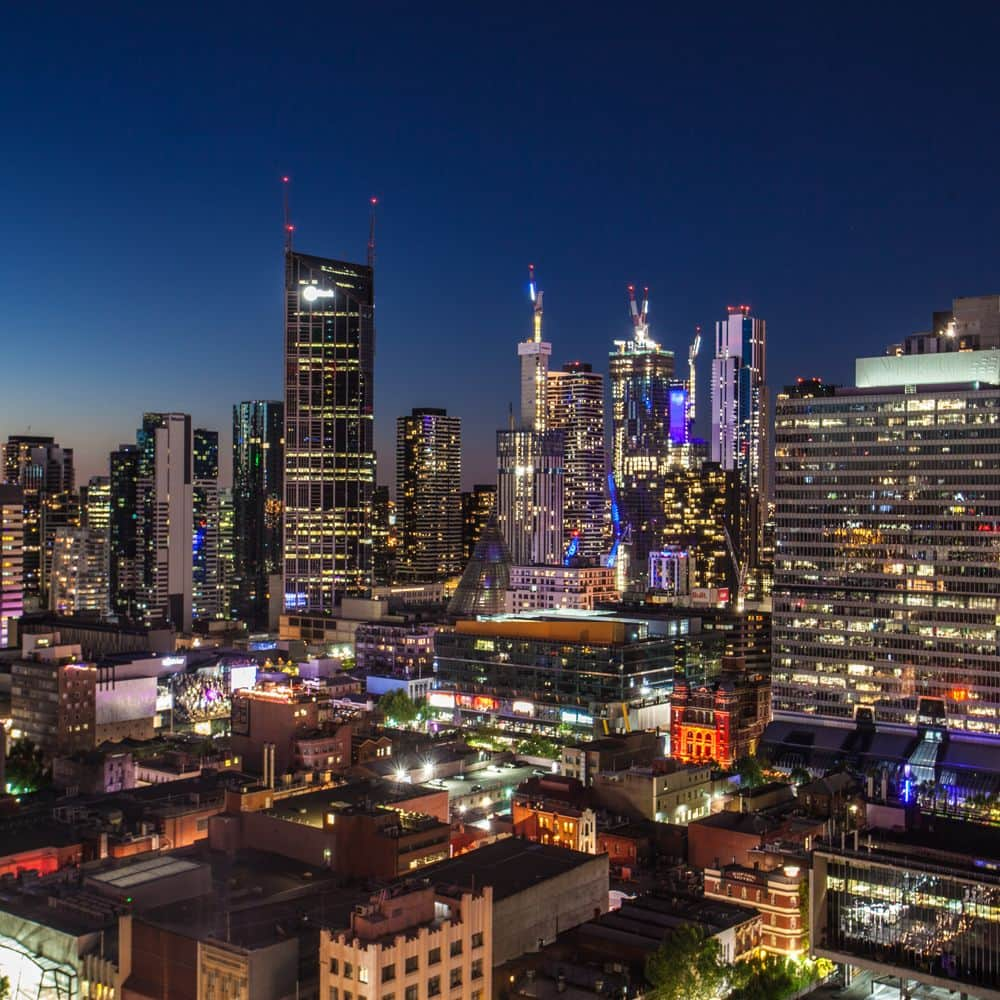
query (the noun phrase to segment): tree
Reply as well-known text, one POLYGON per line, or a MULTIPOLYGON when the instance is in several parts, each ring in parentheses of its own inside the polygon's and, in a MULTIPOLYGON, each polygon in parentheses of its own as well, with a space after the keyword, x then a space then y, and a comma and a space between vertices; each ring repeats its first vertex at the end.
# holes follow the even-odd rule
POLYGON ((802 971, 791 960, 770 954, 764 954, 758 958, 738 963, 735 972, 736 987, 729 1000, 784 1000, 792 995, 809 981, 808 975, 803 975, 802 971))
POLYGON ((647 995, 655 1000, 715 1000, 726 992, 729 971, 721 958, 721 949, 718 941, 706 935, 703 929, 693 926, 682 926, 668 936, 656 951, 646 959, 645 975, 652 989, 647 995))
POLYGON ((758 787, 764 783, 764 775, 762 766, 757 757, 751 755, 742 758, 735 763, 734 770, 740 779, 740 788, 751 789, 758 787))
POLYGON ((403 689, 395 689, 386 693, 379 699, 378 708, 389 721, 401 726, 409 726, 418 719, 419 705, 411 699, 403 689))
POLYGON ((10 990, 10 981, 8 976, 0 976, 0 1000, 9 1000, 11 995, 10 990))
POLYGON ((39 788, 47 779, 44 754, 30 739, 21 739, 12 744, 6 759, 6 784, 13 794, 29 793, 39 788))

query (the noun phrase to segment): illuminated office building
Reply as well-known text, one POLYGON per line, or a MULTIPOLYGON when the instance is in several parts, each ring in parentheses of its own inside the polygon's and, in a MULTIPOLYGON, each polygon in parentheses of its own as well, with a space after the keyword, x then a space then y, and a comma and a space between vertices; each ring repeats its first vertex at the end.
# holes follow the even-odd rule
POLYGON ((24 528, 24 496, 20 487, 0 484, 0 648, 8 647, 10 639, 10 622, 20 618, 23 612, 23 550, 24 528))
POLYGON ((268 605, 268 579, 283 572, 284 440, 285 409, 282 401, 244 401, 233 407, 233 584, 236 589, 236 612, 254 627, 266 624, 268 605))
POLYGON ((472 491, 462 491, 462 502, 463 531, 462 540, 462 557, 463 567, 471 559, 477 543, 488 522, 495 512, 497 492, 495 484, 474 484, 472 491))
POLYGON ((129 621, 139 621, 138 605, 142 572, 142 547, 139 541, 138 488, 140 453, 138 445, 121 444, 118 449, 110 454, 109 492, 110 496, 109 525, 109 592, 111 611, 129 621))
POLYGON ((193 505, 192 528, 192 611, 194 619, 214 619, 220 617, 219 568, 219 432, 197 428, 193 432, 193 478, 192 491, 193 505))
POLYGON ((375 482, 375 458, 373 442, 373 378, 375 342, 373 268, 289 251, 285 255, 285 448, 284 601, 286 609, 333 612, 336 595, 365 595, 372 585, 372 498, 375 482))
POLYGON ((716 350, 712 370, 712 413, 711 458, 724 469, 737 471, 744 496, 745 516, 742 520, 741 532, 732 539, 740 558, 752 569, 759 563, 766 489, 768 456, 766 402, 766 326, 764 321, 752 315, 748 306, 729 307, 727 318, 716 323, 716 350))
POLYGON ((373 492, 372 529, 373 563, 373 577, 375 586, 388 586, 394 581, 395 567, 395 560, 399 538, 397 527, 396 502, 391 499, 388 486, 376 486, 373 492))
POLYGON ((106 537, 98 529, 65 526, 54 530, 48 586, 49 610, 68 615, 84 613, 103 615, 108 612, 108 549, 106 537))
POLYGON ((21 486, 24 496, 23 591, 25 601, 30 605, 37 604, 43 595, 43 563, 42 508, 47 497, 73 491, 75 486, 73 450, 61 447, 52 437, 14 434, 9 436, 3 450, 4 480, 8 485, 21 486))
POLYGON ((225 619, 234 618, 233 611, 236 606, 239 593, 235 569, 235 509, 232 488, 219 488, 219 549, 217 590, 219 595, 218 602, 220 616, 225 619))
POLYGON ((80 493, 75 490, 68 490, 57 493, 46 494, 42 497, 40 512, 40 530, 39 535, 41 543, 40 558, 40 595, 46 606, 51 607, 50 596, 53 556, 57 532, 80 528, 81 522, 80 493))
POLYGON ((461 498, 461 420, 457 417, 449 417, 445 409, 415 408, 410 415, 397 418, 396 453, 396 503, 400 529, 400 543, 396 569, 398 578, 431 582, 448 578, 461 572, 462 517, 461 498))
POLYGON ((179 630, 190 631, 192 619, 193 548, 193 441, 190 415, 177 413, 146 413, 136 439, 139 450, 136 489, 138 524, 136 548, 140 566, 136 612, 139 620, 148 625, 169 622, 179 630))
POLYGON ((650 339, 643 312, 632 340, 615 342, 616 350, 609 355, 609 373, 612 401, 612 472, 616 483, 621 523, 630 532, 631 542, 628 548, 627 584, 645 589, 649 552, 659 550, 663 542, 664 517, 663 496, 667 472, 677 456, 670 435, 670 391, 675 369, 674 354, 650 339))
POLYGON ((548 427, 548 362, 552 345, 542 340, 542 292, 536 292, 532 269, 530 289, 533 308, 533 335, 517 346, 520 363, 520 427, 515 427, 512 419, 510 429, 497 431, 497 521, 511 557, 517 565, 561 564, 565 547, 563 539, 565 454, 565 431, 548 427))
POLYGON ((773 696, 775 712, 805 713, 830 719, 914 724, 932 722, 958 730, 1000 735, 1000 659, 997 655, 1000 592, 1000 350, 930 351, 857 359, 855 388, 781 394, 776 405, 776 517, 773 696))
POLYGON ((563 531, 564 551, 576 537, 575 554, 587 561, 598 561, 607 548, 606 531, 609 515, 605 486, 606 476, 604 433, 604 384, 602 374, 593 372, 591 364, 574 362, 563 365, 561 370, 547 373, 548 428, 562 430, 564 434, 564 494, 563 531))

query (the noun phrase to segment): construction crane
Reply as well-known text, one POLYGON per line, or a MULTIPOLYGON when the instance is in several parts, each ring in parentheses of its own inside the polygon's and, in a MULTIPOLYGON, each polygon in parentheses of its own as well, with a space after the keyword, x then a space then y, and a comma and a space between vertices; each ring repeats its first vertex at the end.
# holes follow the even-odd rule
POLYGON ((686 415, 689 439, 696 417, 696 360, 700 350, 701 342, 701 327, 696 325, 694 338, 689 347, 688 356, 689 373, 688 380, 687 414, 686 415))
POLYGON ((529 263, 529 291, 531 302, 533 306, 533 338, 536 343, 541 342, 542 338, 543 298, 544 293, 536 288, 534 269, 534 265, 529 263))
POLYGON ((641 309, 637 302, 634 284, 627 285, 629 300, 629 307, 635 333, 635 340, 638 345, 645 345, 648 335, 649 287, 644 287, 641 309))

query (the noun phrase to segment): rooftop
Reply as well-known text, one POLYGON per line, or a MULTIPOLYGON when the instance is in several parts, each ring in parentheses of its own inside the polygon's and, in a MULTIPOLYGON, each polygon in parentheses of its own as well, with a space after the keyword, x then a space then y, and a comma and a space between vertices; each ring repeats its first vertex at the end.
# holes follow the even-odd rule
POLYGON ((420 875, 436 885, 448 884, 463 888, 472 888, 488 884, 493 886, 494 902, 513 896, 549 879, 557 877, 603 857, 510 837, 479 847, 460 856, 421 869, 420 875))
POLYGON ((413 784, 377 779, 348 782, 337 787, 304 794, 276 801, 268 812, 275 817, 316 827, 323 827, 325 814, 332 810, 359 809, 372 809, 382 806, 390 807, 424 797, 441 794, 442 790, 424 784, 413 784))

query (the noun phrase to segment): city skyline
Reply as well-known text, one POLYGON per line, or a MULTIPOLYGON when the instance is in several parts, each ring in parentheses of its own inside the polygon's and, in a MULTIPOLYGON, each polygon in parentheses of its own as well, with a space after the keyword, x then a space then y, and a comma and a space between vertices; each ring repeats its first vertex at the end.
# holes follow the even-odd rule
MULTIPOLYGON (((358 260, 364 249, 368 197, 378 194, 379 331, 375 436, 380 482, 391 483, 394 419, 415 406, 445 405, 465 422, 465 486, 489 477, 492 435, 518 391, 504 346, 526 335, 523 267, 532 260, 545 270, 547 336, 560 347, 551 364, 589 360, 602 375, 607 344, 629 330, 623 288, 632 276, 652 287, 651 334, 680 356, 697 322, 707 330, 726 305, 746 302, 769 320, 771 388, 807 374, 847 382, 850 358, 918 329, 928 311, 958 295, 994 287, 997 206, 989 191, 993 136, 956 156, 933 156, 925 135, 962 135, 997 89, 977 55, 997 14, 983 10, 962 56, 940 51, 933 83, 907 54, 933 45, 933 23, 874 12, 862 32, 815 20, 731 16, 712 26, 656 13, 638 33, 630 23, 599 28, 584 17, 569 41, 556 14, 538 12, 526 47, 522 25, 511 17, 472 26, 437 14, 420 24, 403 12, 378 25, 353 12, 358 54, 338 70, 311 56, 291 66, 290 28, 250 17, 237 26, 213 13, 198 25, 205 44, 182 69, 169 62, 188 26, 184 16, 119 25, 76 22, 73 12, 45 27, 46 49, 16 48, 4 69, 3 108, 24 138, 0 169, 13 200, 8 233, 19 249, 0 278, 6 335, 59 351, 45 405, 31 390, 32 355, 15 356, 0 414, 1 432, 50 434, 76 450, 81 480, 106 471, 106 455, 131 436, 135 412, 188 411, 197 425, 220 430, 227 454, 230 407, 242 399, 280 397, 280 175, 290 173, 297 247, 322 255, 358 260), (358 133, 358 156, 338 164, 332 186, 323 163, 332 145, 314 125, 319 106, 294 84, 339 87, 364 59, 357 105, 337 111, 358 133), (455 350, 416 384, 408 376, 443 325, 444 311, 456 317, 455 350), (730 67, 742 85, 704 71, 707 57, 724 38, 737 39, 730 67), (230 80, 249 79, 273 61, 289 87, 255 86, 234 103, 230 80), (506 374, 485 385, 449 387, 458 361, 506 374), (87 431, 71 441, 80 377, 89 380, 87 431), (206 296, 200 242, 224 242, 206 296), (137 84, 132 95, 110 87, 112 63, 137 84), (571 178, 544 154, 555 146, 575 165, 571 178), (219 61, 205 58, 213 43, 231 39, 237 44, 219 61), (76 66, 72 89, 51 71, 54 63, 76 66), (424 82, 406 89, 418 49, 424 82), (68 205, 79 183, 87 186, 88 203, 68 205), (819 345, 845 342, 844 350, 825 360, 819 345), (436 67, 413 34, 442 55, 436 67), (135 337, 135 311, 143 313, 142 337, 135 337), (51 273, 53 254, 62 262, 58 282, 51 273), (164 348, 178 364, 162 365, 164 348)), ((10 38, 39 33, 32 11, 13 11, 10 38)), ((700 398, 707 399, 707 365, 701 366, 700 398)))

